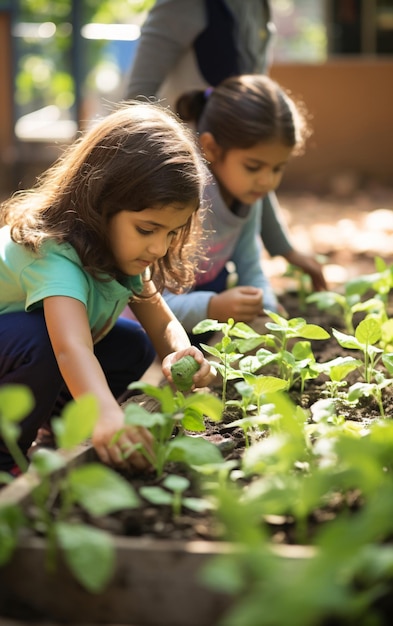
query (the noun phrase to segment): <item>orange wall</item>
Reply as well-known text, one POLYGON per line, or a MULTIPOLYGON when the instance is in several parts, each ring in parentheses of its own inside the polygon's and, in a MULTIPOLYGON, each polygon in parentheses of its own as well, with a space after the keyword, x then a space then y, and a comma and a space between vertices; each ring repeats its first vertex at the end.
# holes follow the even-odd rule
POLYGON ((304 101, 312 119, 313 134, 309 140, 305 154, 290 162, 284 176, 282 187, 305 189, 329 187, 329 181, 339 173, 354 172, 363 183, 370 180, 393 186, 393 60, 381 59, 375 60, 339 59, 320 65, 296 64, 278 64, 273 66, 270 73, 274 79, 304 101))

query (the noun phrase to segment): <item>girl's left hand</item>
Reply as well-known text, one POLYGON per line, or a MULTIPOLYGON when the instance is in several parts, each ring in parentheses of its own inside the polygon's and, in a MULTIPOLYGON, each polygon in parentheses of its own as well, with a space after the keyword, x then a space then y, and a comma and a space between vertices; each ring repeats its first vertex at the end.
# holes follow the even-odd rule
POLYGON ((313 286, 314 291, 324 291, 328 289, 328 287, 323 272, 323 266, 316 258, 311 255, 305 254, 293 249, 292 248, 285 257, 289 263, 298 267, 304 272, 310 276, 313 286))
POLYGON ((200 369, 194 374, 193 378, 194 384, 191 389, 209 386, 215 379, 217 375, 215 368, 209 364, 200 350, 194 346, 191 346, 187 348, 176 352, 171 353, 165 357, 162 363, 162 369, 163 373, 170 383, 173 383, 171 372, 171 366, 178 360, 187 355, 191 355, 200 365, 200 369))

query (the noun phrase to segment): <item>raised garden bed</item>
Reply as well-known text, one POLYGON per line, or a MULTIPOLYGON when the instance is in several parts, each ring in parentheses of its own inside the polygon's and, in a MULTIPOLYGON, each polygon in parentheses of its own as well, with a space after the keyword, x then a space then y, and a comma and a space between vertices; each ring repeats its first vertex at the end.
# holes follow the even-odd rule
MULTIPOLYGON (((137 626, 210 626, 218 622, 232 604, 233 599, 228 593, 220 593, 209 588, 200 581, 199 574, 202 567, 214 557, 231 552, 234 548, 230 543, 219 541, 172 539, 159 539, 151 532, 139 537, 115 536, 116 564, 114 573, 107 587, 97 595, 88 591, 78 583, 61 558, 54 572, 48 572, 45 562, 46 542, 43 538, 31 536, 25 537, 18 547, 11 562, 0 570, 0 616, 20 620, 24 623, 67 623, 88 625, 93 624, 130 624, 137 626)), ((31 493, 37 484, 37 478, 30 474, 16 480, 13 485, 0 492, 0 502, 19 502, 27 509, 31 502, 31 493)), ((94 449, 88 445, 79 447, 66 456, 68 468, 91 462, 97 459, 94 449)), ((279 549, 282 556, 290 560, 310 557, 310 552, 306 548, 290 546, 285 549, 279 549)))

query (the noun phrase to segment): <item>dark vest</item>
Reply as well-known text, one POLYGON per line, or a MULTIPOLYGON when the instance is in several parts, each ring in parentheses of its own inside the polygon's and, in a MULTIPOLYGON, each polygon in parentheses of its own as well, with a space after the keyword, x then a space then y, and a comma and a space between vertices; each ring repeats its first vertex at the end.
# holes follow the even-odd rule
MULTIPOLYGON (((238 62, 237 37, 237 24, 232 12, 224 0, 205 0, 205 7, 207 18, 207 28, 195 39, 194 46, 196 57, 200 72, 207 83, 213 86, 218 85, 223 79, 241 74, 238 62)), ((266 17, 270 20, 270 9, 268 0, 263 0, 266 17)))

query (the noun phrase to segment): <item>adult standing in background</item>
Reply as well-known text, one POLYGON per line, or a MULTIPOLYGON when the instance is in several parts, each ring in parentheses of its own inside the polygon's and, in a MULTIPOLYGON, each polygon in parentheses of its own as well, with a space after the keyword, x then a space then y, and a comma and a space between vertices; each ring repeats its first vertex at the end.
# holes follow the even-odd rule
POLYGON ((127 78, 126 94, 127 98, 135 98, 141 95, 162 97, 174 110, 178 96, 192 89, 202 89, 209 86, 216 86, 227 77, 242 74, 267 73, 268 65, 268 52, 275 30, 271 17, 269 2, 265 0, 158 0, 150 12, 143 26, 134 61, 127 78))
MULTIPOLYGON (((254 73, 267 73, 271 61, 269 53, 275 29, 272 19, 269 0, 156 0, 143 26, 133 63, 127 76, 125 97, 132 100, 141 97, 156 97, 174 109, 178 96, 189 90, 215 86, 229 76, 254 73)), ((263 199, 261 234, 265 247, 271 256, 281 255, 290 263, 300 268, 310 276, 315 290, 323 290, 327 288, 320 263, 312 256, 300 252, 291 245, 285 228, 279 217, 280 209, 275 193, 271 193, 263 199)))

